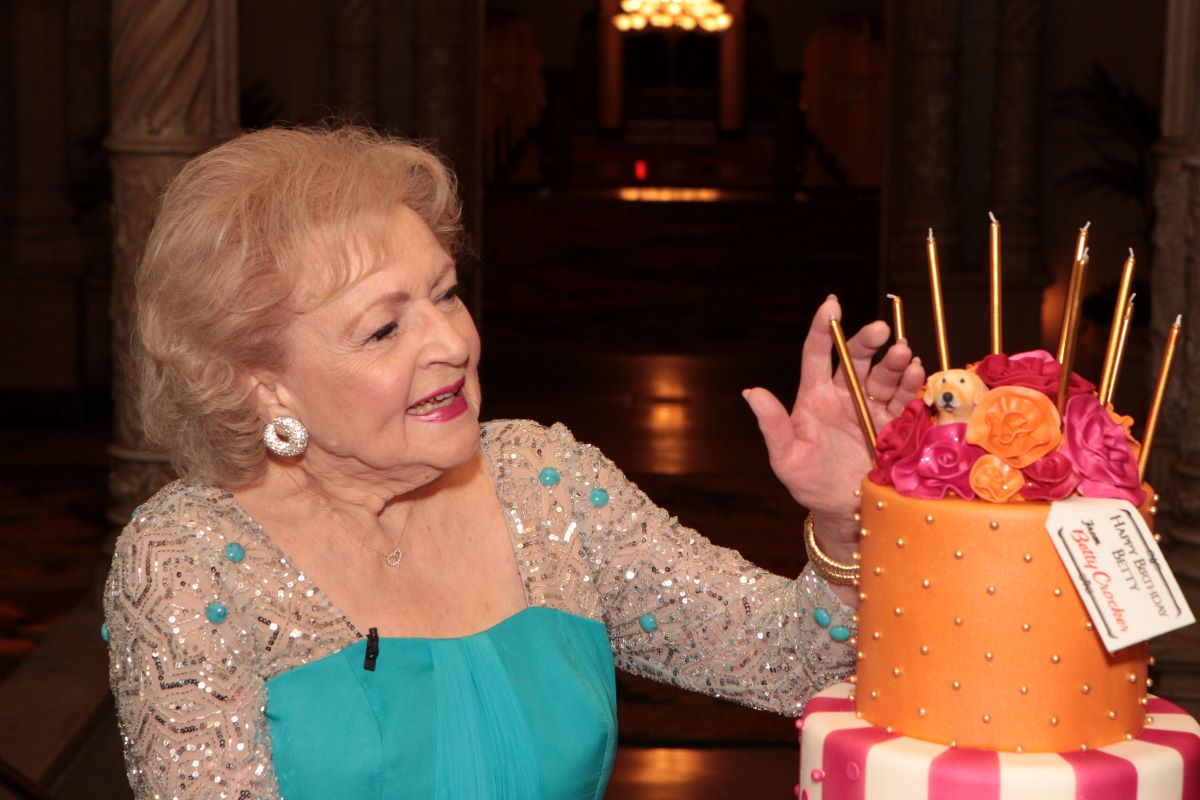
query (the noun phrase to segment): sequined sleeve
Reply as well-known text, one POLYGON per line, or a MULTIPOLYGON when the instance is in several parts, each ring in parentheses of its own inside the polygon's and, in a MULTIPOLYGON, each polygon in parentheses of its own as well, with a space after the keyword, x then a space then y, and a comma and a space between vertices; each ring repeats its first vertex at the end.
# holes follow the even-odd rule
POLYGON ((618 666, 634 673, 757 708, 797 716, 813 693, 848 676, 853 671, 853 612, 807 567, 795 581, 757 568, 731 549, 719 547, 658 507, 596 448, 577 442, 563 425, 542 428, 526 421, 495 424, 484 439, 491 440, 501 495, 515 524, 518 553, 531 601, 602 619, 606 623, 618 666))
POLYGON ((269 730, 264 718, 265 686, 254 667, 255 647, 223 581, 220 564, 200 543, 205 524, 203 508, 169 514, 153 511, 137 514, 119 539, 105 591, 106 628, 109 638, 110 674, 124 746, 127 771, 136 798, 273 798, 278 796, 271 764, 269 730))

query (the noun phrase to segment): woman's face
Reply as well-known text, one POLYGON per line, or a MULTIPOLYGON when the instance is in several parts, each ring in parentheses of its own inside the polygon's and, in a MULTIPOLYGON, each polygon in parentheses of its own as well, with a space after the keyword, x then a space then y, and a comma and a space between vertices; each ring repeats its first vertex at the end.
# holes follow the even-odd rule
MULTIPOLYGON (((481 344, 474 324, 458 293, 455 264, 420 217, 404 206, 393 216, 391 259, 325 304, 296 318, 286 331, 287 365, 276 382, 277 394, 287 412, 301 420, 311 435, 305 460, 330 458, 333 468, 346 473, 369 472, 402 480, 444 471, 465 462, 478 449, 480 393, 477 370, 481 344)), ((366 265, 353 265, 361 273, 366 265)))

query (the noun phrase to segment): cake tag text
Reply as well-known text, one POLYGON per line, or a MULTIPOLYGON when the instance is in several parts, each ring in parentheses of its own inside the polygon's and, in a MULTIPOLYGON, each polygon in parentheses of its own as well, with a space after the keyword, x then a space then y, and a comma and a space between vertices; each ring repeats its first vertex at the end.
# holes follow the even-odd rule
POLYGON ((1148 526, 1134 505, 1125 500, 1076 497, 1052 503, 1045 526, 1098 634, 1109 653, 1193 623, 1195 619, 1148 526))

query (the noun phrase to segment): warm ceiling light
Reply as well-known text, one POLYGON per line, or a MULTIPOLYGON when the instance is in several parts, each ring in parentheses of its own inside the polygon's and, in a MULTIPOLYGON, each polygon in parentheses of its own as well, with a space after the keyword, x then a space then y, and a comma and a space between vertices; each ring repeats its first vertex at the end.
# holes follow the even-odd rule
POLYGON ((726 30, 732 25, 733 19, 721 3, 708 0, 622 0, 620 6, 623 12, 613 17, 611 23, 621 31, 642 30, 648 25, 663 29, 675 27, 688 32, 698 28, 707 32, 717 33, 726 30))

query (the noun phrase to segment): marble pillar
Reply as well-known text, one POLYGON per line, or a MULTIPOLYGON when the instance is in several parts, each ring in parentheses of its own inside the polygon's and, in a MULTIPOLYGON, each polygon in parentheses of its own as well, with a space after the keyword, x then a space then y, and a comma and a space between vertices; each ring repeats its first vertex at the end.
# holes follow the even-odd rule
MULTIPOLYGON (((1200 217, 1200 184, 1197 180, 1197 160, 1200 150, 1200 0, 1171 0, 1168 5, 1165 33, 1162 138, 1156 146, 1155 209, 1153 268, 1151 275, 1151 327, 1146 379, 1147 392, 1152 390, 1168 328, 1179 313, 1185 316, 1185 340, 1174 369, 1175 379, 1163 404, 1148 476, 1163 496, 1164 522, 1175 537, 1200 546, 1200 426, 1194 419, 1200 398, 1200 337, 1189 333, 1200 320, 1200 288, 1195 271, 1200 270, 1200 239, 1196 228, 1200 217)), ((1188 568, 1200 579, 1200 564, 1188 568)))
MULTIPOLYGON (((993 102, 990 207, 1002 224, 1003 299, 1005 352, 1025 351, 1039 345, 1041 294, 1048 277, 1040 242, 1038 163, 1040 62, 1042 53, 1043 3, 1039 0, 1001 0, 997 21, 993 102)), ((986 221, 978 220, 981 231, 986 221)))
POLYGON ((162 189, 184 161, 236 133, 238 119, 236 24, 236 0, 190 0, 186 4, 153 0, 112 0, 110 27, 110 133, 106 140, 112 174, 114 215, 112 291, 110 309, 114 363, 113 378, 114 422, 111 456, 109 521, 122 526, 133 508, 173 476, 170 464, 145 443, 138 417, 129 397, 130 380, 125 361, 130 332, 133 273, 153 222, 155 203, 162 189))
POLYGON ((910 343, 928 364, 936 363, 925 242, 931 227, 937 239, 951 340, 950 355, 957 362, 967 359, 963 348, 956 349, 954 331, 962 331, 961 319, 971 319, 982 306, 956 300, 981 281, 961 275, 956 197, 958 109, 956 71, 958 51, 959 0, 892 0, 887 5, 888 47, 888 133, 883 200, 883 225, 881 310, 884 290, 899 292, 905 301, 910 343))
POLYGON ((1023 280, 1041 274, 1043 266, 1038 233, 1038 115, 1039 65, 1042 50, 1043 4, 1038 0, 1001 0, 996 37, 996 61, 993 102, 993 136, 991 174, 991 207, 1003 224, 1002 252, 1005 278, 1023 280))
POLYGON ((82 340, 79 347, 81 383, 84 389, 107 391, 111 373, 107 314, 111 268, 110 216, 106 200, 109 189, 107 154, 101 144, 108 130, 108 82, 107 77, 109 0, 69 0, 67 11, 66 53, 67 63, 67 164, 69 185, 83 246, 78 322, 82 340))
POLYGON ((80 387, 80 327, 79 288, 84 277, 84 249, 69 194, 69 140, 67 82, 67 3, 63 0, 11 0, 0 12, 0 102, 5 116, 0 141, 0 158, 6 162, 0 172, 0 341, 11 336, 14 344, 6 349, 0 385, 67 391, 80 387), (28 337, 40 345, 36 348, 17 347, 15 337, 28 337))
POLYGON ((378 104, 376 37, 379 16, 376 0, 342 0, 335 5, 332 50, 332 103, 336 113, 356 123, 373 124, 378 104))
MULTIPOLYGON (((1194 613, 1200 610, 1200 357, 1200 0, 1168 0, 1165 30, 1162 138, 1156 146, 1155 217, 1153 265, 1150 276, 1152 313, 1145 391, 1152 392, 1167 331, 1177 314, 1183 314, 1185 330, 1156 434, 1147 476, 1161 496, 1157 528, 1165 535, 1164 552, 1194 613)), ((1194 714, 1200 714, 1200 627, 1193 625, 1152 641, 1150 649, 1158 661, 1153 673, 1158 683, 1155 691, 1179 703, 1194 714)))
POLYGON ((741 134, 745 124, 745 95, 746 39, 747 25, 744 0, 726 0, 726 9, 733 19, 731 27, 720 34, 720 67, 718 129, 719 133, 726 136, 741 134))
POLYGON ((959 261, 957 223, 955 210, 957 132, 956 71, 959 7, 958 0, 912 0, 895 4, 896 12, 903 15, 901 41, 895 43, 903 49, 906 60, 906 91, 892 119, 899 127, 895 154, 902 171, 900 176, 906 195, 896 231, 895 252, 900 269, 906 274, 923 275, 925 270, 924 243, 928 229, 932 227, 938 240, 941 263, 946 272, 955 272, 959 261))
POLYGON ((10 234, 9 251, 14 263, 40 269, 36 265, 68 265, 76 262, 79 254, 78 241, 70 234, 72 210, 65 188, 68 181, 68 161, 67 54, 66 49, 67 9, 64 0, 14 0, 8 7, 11 51, 5 55, 11 75, 7 140, 12 142, 12 152, 21 154, 6 169, 3 207, 5 226, 10 234))
POLYGON ((466 252, 459 260, 460 275, 465 289, 466 301, 482 328, 482 275, 475 254, 482 252, 483 135, 482 130, 482 58, 484 19, 484 0, 416 0, 414 7, 414 119, 416 136, 431 143, 451 164, 456 174, 463 203, 463 219, 467 242, 466 252))
POLYGON ((600 0, 597 20, 598 64, 597 124, 602 131, 617 131, 623 126, 623 51, 624 35, 612 23, 613 17, 620 13, 619 0, 600 0))

